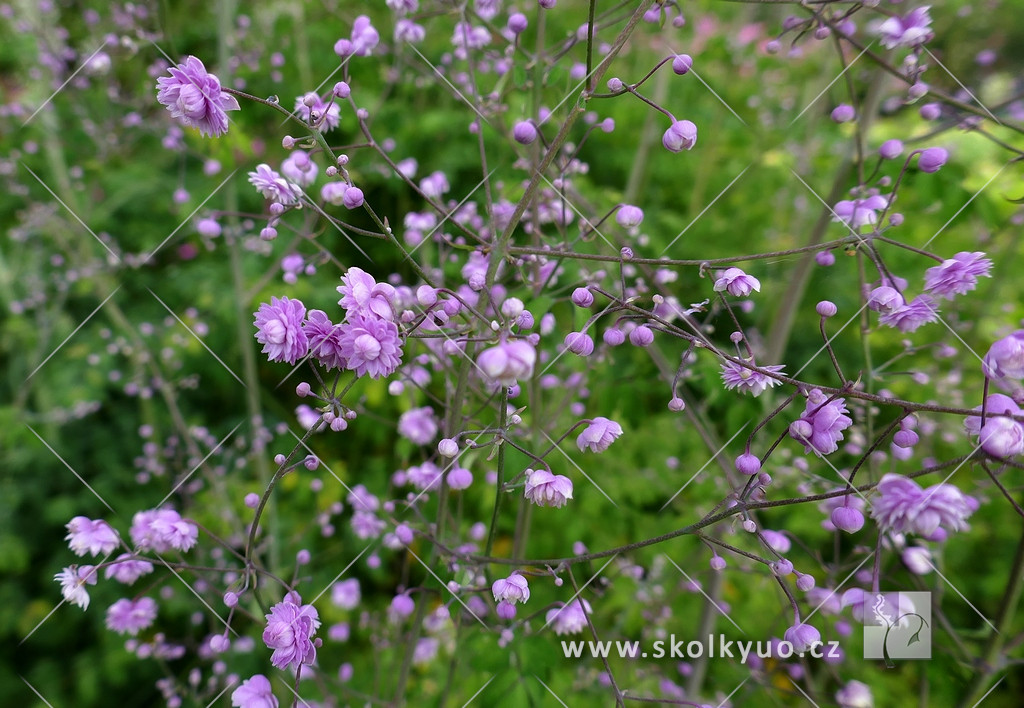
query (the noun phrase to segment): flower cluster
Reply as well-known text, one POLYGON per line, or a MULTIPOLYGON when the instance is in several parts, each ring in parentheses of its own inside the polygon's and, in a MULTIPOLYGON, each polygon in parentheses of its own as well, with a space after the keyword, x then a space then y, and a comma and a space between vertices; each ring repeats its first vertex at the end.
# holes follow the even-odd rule
POLYGON ((889 473, 882 478, 877 487, 878 497, 872 502, 871 515, 885 532, 916 534, 931 540, 941 540, 947 533, 967 528, 966 520, 977 507, 977 502, 950 484, 942 483, 923 489, 914 481, 897 474, 889 473))
POLYGON ((844 439, 843 431, 852 425, 852 420, 848 415, 844 400, 838 397, 830 398, 818 389, 813 389, 807 393, 807 400, 803 415, 789 426, 789 436, 805 445, 805 453, 813 452, 820 456, 831 454, 838 449, 838 442, 844 439))

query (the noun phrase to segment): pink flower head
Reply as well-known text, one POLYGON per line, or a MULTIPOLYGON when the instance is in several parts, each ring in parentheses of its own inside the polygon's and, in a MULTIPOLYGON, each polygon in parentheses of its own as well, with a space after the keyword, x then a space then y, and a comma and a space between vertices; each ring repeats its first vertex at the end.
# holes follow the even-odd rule
POLYGON ((321 132, 329 132, 340 125, 340 108, 336 102, 326 102, 314 91, 295 98, 295 110, 300 118, 308 124, 313 125, 321 132))
POLYGON ((303 193, 299 186, 287 180, 265 163, 260 163, 254 172, 249 172, 249 182, 269 201, 286 206, 297 205, 303 193))
POLYGON ((320 624, 317 611, 312 605, 299 605, 287 599, 271 607, 271 613, 266 615, 267 625, 263 633, 263 640, 267 647, 274 650, 271 659, 272 664, 277 668, 284 669, 302 664, 312 664, 316 657, 316 645, 312 639, 320 624))
POLYGON ((152 550, 159 553, 171 550, 188 551, 198 541, 198 527, 193 523, 183 519, 177 512, 171 509, 154 509, 135 513, 133 518, 130 535, 134 544, 141 550, 152 550))
POLYGON ((85 611, 91 601, 85 584, 95 585, 97 580, 96 566, 88 565, 79 566, 73 565, 64 569, 53 578, 60 582, 63 596, 66 601, 79 606, 85 611))
POLYGON ((88 552, 95 556, 109 554, 117 548, 120 540, 118 534, 103 520, 94 521, 82 516, 75 516, 66 526, 68 534, 65 538, 69 543, 69 547, 76 555, 81 556, 88 552))
POLYGON ((339 340, 340 354, 346 361, 346 368, 355 371, 357 376, 369 375, 372 379, 390 376, 399 367, 403 353, 397 327, 392 321, 355 315, 342 325, 339 340))
POLYGON ((400 416, 398 422, 398 433, 417 445, 428 445, 438 433, 439 427, 438 422, 432 407, 422 407, 407 411, 400 416))
POLYGON ((157 603, 149 597, 142 597, 137 600, 121 599, 108 608, 106 616, 106 624, 107 628, 119 634, 129 634, 133 636, 153 623, 157 614, 157 603))
POLYGON ((847 411, 843 398, 836 398, 826 403, 828 397, 818 389, 812 389, 809 393, 803 416, 789 426, 789 435, 805 445, 805 454, 813 451, 820 456, 830 454, 838 449, 838 442, 844 439, 842 432, 852 425, 852 419, 846 415, 847 411))
MULTIPOLYGON (((738 389, 742 392, 748 392, 755 397, 759 396, 764 390, 781 384, 781 381, 749 368, 731 361, 727 360, 722 363, 721 377, 727 390, 738 389)), ((764 370, 774 373, 782 373, 785 365, 770 365, 758 367, 764 370)))
POLYGON ((169 69, 170 77, 158 77, 158 101, 170 111, 172 117, 188 127, 198 128, 201 135, 214 137, 226 133, 229 127, 226 111, 240 109, 235 97, 223 91, 218 78, 207 72, 203 63, 197 57, 189 56, 185 62, 169 69))
POLYGON ((580 633, 587 625, 587 617, 592 611, 589 602, 582 598, 578 598, 563 607, 550 609, 546 614, 546 624, 551 625, 557 635, 580 633))
POLYGON ((236 708, 278 708, 279 704, 278 699, 273 695, 270 681, 263 674, 257 674, 243 681, 241 685, 231 693, 231 705, 236 708))
POLYGON ((935 300, 928 295, 923 294, 916 297, 910 302, 880 315, 878 323, 891 327, 897 328, 902 332, 912 332, 923 325, 937 320, 939 309, 935 300))
POLYGON ((715 283, 713 288, 715 292, 727 291, 730 294, 737 297, 748 297, 752 291, 760 292, 760 283, 758 279, 747 274, 739 268, 731 267, 720 273, 715 283))
POLYGON ((341 325, 332 324, 324 311, 317 310, 310 310, 302 328, 308 339, 310 355, 327 369, 346 368, 346 361, 342 354, 341 335, 341 325))
POLYGON ((524 340, 507 341, 482 351, 476 362, 481 372, 486 378, 505 386, 511 386, 521 379, 528 379, 533 373, 533 369, 536 359, 536 351, 533 346, 524 340))
POLYGON ((950 259, 946 259, 939 265, 928 269, 925 273, 925 289, 939 297, 952 300, 955 295, 963 295, 977 287, 977 277, 990 277, 990 271, 992 267, 992 261, 986 258, 984 252, 959 252, 950 259))
POLYGON ((914 9, 903 17, 896 16, 888 18, 878 26, 882 45, 888 49, 899 47, 916 47, 930 40, 933 36, 931 29, 930 6, 923 6, 914 9))
POLYGON ((695 124, 688 120, 674 121, 669 129, 663 134, 663 146, 668 150, 672 152, 679 152, 683 150, 689 150, 694 147, 697 139, 697 128, 695 124))
POLYGON ((573 486, 571 480, 561 475, 555 475, 546 470, 528 471, 524 497, 541 507, 548 506, 559 508, 564 506, 567 501, 573 498, 573 486))
POLYGON ((877 212, 886 208, 889 203, 889 198, 881 195, 875 195, 862 200, 842 200, 836 203, 833 212, 833 221, 845 223, 849 228, 856 230, 865 225, 872 226, 877 223, 878 217, 877 212))
POLYGON ((149 561, 133 558, 132 554, 125 553, 119 556, 107 566, 103 575, 108 579, 112 578, 124 584, 131 585, 139 578, 154 571, 154 567, 149 561))
POLYGON ((945 531, 957 531, 967 528, 966 520, 974 511, 976 504, 952 485, 941 483, 923 490, 916 482, 901 475, 890 473, 883 476, 877 487, 878 497, 872 502, 871 515, 885 532, 912 533, 928 538, 941 529, 945 531))
POLYGON ((495 602, 507 601, 514 604, 515 602, 525 603, 529 600, 530 592, 526 578, 517 572, 514 572, 506 578, 496 580, 492 585, 492 592, 495 602))
POLYGON ((262 353, 268 354, 269 361, 283 361, 293 365, 307 354, 309 347, 308 338, 302 326, 306 310, 302 302, 284 297, 280 298, 272 297, 270 304, 261 303, 258 311, 254 313, 255 319, 254 324, 258 331, 255 336, 258 342, 264 345, 262 353))
POLYGON ((986 377, 993 379, 1024 379, 1024 330, 1019 330, 993 343, 983 360, 983 371, 986 377))
POLYGON ((342 277, 343 285, 337 287, 337 291, 343 296, 337 303, 347 311, 347 316, 359 315, 392 321, 394 320, 394 303, 396 292, 394 287, 386 283, 377 283, 371 275, 357 267, 350 267, 342 277))
POLYGON ((599 453, 605 451, 623 431, 618 423, 603 417, 595 417, 591 422, 577 437, 577 446, 582 451, 588 448, 593 452, 599 453))

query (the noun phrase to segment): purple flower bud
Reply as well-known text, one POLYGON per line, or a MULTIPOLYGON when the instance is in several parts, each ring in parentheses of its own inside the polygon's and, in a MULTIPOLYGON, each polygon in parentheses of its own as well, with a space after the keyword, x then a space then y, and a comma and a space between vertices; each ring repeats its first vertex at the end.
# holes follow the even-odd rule
POLYGON ((817 264, 823 267, 828 267, 834 265, 836 259, 832 250, 828 250, 824 251, 820 251, 815 254, 815 260, 817 264))
POLYGON ((893 435, 893 443, 900 448, 913 448, 919 441, 919 436, 915 431, 907 429, 898 431, 893 435))
POLYGON ((916 101, 928 93, 929 87, 925 82, 917 82, 908 88, 908 98, 912 101, 916 101))
POLYGON ((806 651, 816 644, 819 644, 821 639, 819 631, 812 626, 807 624, 799 623, 786 630, 784 634, 784 639, 792 645, 793 652, 798 654, 806 651))
POLYGON ((215 219, 209 218, 200 219, 196 224, 196 230, 198 234, 206 238, 214 238, 220 235, 222 231, 221 227, 215 219))
POLYGON ((350 87, 345 81, 340 81, 335 84, 333 88, 333 94, 335 97, 344 99, 349 97, 351 93, 350 87))
POLYGON ((663 146, 668 150, 672 152, 679 152, 683 150, 689 150, 693 148, 697 139, 697 128, 695 124, 688 120, 683 120, 679 121, 675 121, 663 135, 663 146))
POLYGON ((735 467, 740 473, 751 476, 757 474, 761 469, 761 464, 758 457, 749 453, 744 453, 737 457, 735 461, 735 467))
POLYGON ((654 339, 654 335, 650 328, 645 325, 639 325, 629 332, 629 337, 630 343, 639 347, 646 347, 653 343, 654 339))
POLYGON ((831 116, 832 120, 838 123, 844 123, 853 120, 855 116, 855 109, 848 104, 840 104, 832 111, 831 116))
POLYGON ((623 82, 618 77, 614 77, 608 80, 607 85, 608 89, 613 92, 619 92, 623 90, 623 82))
POLYGON ((354 209, 363 205, 364 201, 364 196, 362 190, 354 186, 350 186, 345 190, 342 202, 345 207, 349 209, 354 209))
POLYGON ((538 0, 538 5, 542 8, 547 10, 552 9, 556 6, 557 0, 538 0))
POLYGON ((905 305, 905 301, 902 295, 892 287, 886 286, 881 286, 871 291, 868 300, 868 307, 875 311, 883 313, 889 313, 905 305))
POLYGON ((399 524, 394 531, 395 535, 402 544, 408 546, 414 539, 414 534, 410 527, 406 524, 399 524))
POLYGON ((784 558, 772 563, 771 566, 774 573, 779 577, 783 577, 787 576, 793 572, 793 563, 784 558))
POLYGON ((594 297, 589 288, 581 287, 574 290, 571 296, 571 300, 576 306, 584 308, 590 307, 594 301, 594 297))
POLYGON ((902 153, 904 148, 903 143, 897 139, 891 139, 884 142, 879 148, 879 155, 885 159, 894 159, 902 153))
POLYGON ((538 136, 538 131, 530 121, 518 121, 513 128, 513 137, 515 141, 521 144, 526 145, 530 144, 536 140, 538 136))
POLYGON ((864 525, 865 521, 863 513, 857 509, 852 507, 842 506, 834 509, 831 513, 831 519, 832 523, 836 528, 849 533, 854 533, 860 530, 864 525))
POLYGON ((620 249, 620 255, 623 260, 630 260, 633 258, 634 254, 631 248, 627 246, 625 246, 620 249))
POLYGON ((258 505, 260 501, 260 496, 255 493, 250 493, 245 496, 244 501, 245 506, 249 508, 255 509, 258 505))
POLYGON ((816 583, 814 577, 808 574, 798 573, 798 578, 796 584, 798 589, 803 592, 807 592, 814 588, 816 583))
POLYGON ((893 212, 889 217, 889 221, 890 225, 895 226, 899 226, 904 222, 904 218, 903 214, 893 212))
POLYGON ((527 17, 524 14, 516 12, 509 16, 507 28, 514 34, 518 35, 527 29, 528 25, 527 17))
POLYGON ((919 112, 922 118, 926 120, 935 120, 939 118, 941 114, 941 105, 938 103, 928 103, 921 107, 919 112))
POLYGON ((499 618, 503 620, 511 620, 515 618, 517 610, 514 604, 507 600, 503 600, 497 604, 496 613, 499 618))
POLYGON ((311 386, 306 382, 300 382, 296 387, 296 395, 300 397, 305 397, 309 395, 311 391, 311 386))
POLYGON ((438 453, 444 457, 453 458, 458 454, 459 447, 457 442, 453 439, 449 438, 443 438, 438 444, 438 453))
POLYGON ((567 350, 575 354, 582 356, 589 356, 594 351, 594 343, 592 338, 584 332, 569 332, 564 339, 564 343, 567 350))
POLYGON ((777 54, 781 49, 781 42, 777 40, 771 40, 766 43, 764 47, 765 51, 769 54, 777 54))
POLYGON ((938 171, 946 162, 948 158, 948 151, 940 147, 934 147, 923 150, 920 154, 918 160, 918 166, 921 171, 928 173, 933 173, 938 171))
POLYGON ((687 54, 681 54, 675 56, 672 63, 672 68, 675 74, 680 75, 684 75, 689 72, 692 67, 693 61, 692 57, 687 54))
POLYGON ((724 570, 727 565, 725 559, 718 555, 714 555, 710 561, 710 567, 715 570, 718 571, 724 570))
POLYGON ((224 594, 223 601, 226 606, 230 608, 237 606, 239 598, 237 594, 229 591, 224 594))
POLYGON ((637 226, 643 221, 644 215, 643 211, 638 207, 631 205, 625 204, 620 206, 616 216, 617 223, 625 228, 632 228, 637 226))
POLYGON ((668 404, 668 409, 673 412, 679 412, 685 409, 685 404, 684 400, 678 397, 673 397, 668 404))
POLYGON ((837 313, 838 309, 834 302, 823 300, 816 304, 816 310, 819 315, 824 318, 832 317, 837 313))
POLYGON ((603 341, 610 346, 618 346, 624 343, 626 336, 621 330, 615 328, 611 328, 606 330, 603 336, 603 341))

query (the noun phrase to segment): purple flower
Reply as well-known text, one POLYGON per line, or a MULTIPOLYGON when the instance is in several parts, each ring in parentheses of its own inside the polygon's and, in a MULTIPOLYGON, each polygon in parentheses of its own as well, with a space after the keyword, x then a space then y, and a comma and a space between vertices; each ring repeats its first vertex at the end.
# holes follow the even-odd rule
POLYGON ((517 572, 514 572, 506 578, 496 580, 492 585, 492 592, 495 602, 506 601, 512 603, 525 603, 529 600, 530 592, 526 578, 517 572))
POLYGON ((948 151, 940 147, 933 147, 922 150, 919 155, 918 162, 918 166, 920 170, 926 173, 935 173, 945 164, 948 159, 948 151))
POLYGON ((983 371, 986 377, 993 379, 1024 379, 1024 330, 1019 330, 993 343, 983 360, 983 371))
POLYGON ((346 361, 345 368, 355 371, 357 376, 369 375, 372 379, 389 376, 399 367, 403 353, 397 327, 394 323, 387 320, 354 315, 346 322, 341 325, 341 332, 339 340, 341 355, 346 361))
POLYGON ((299 186, 290 182, 265 163, 260 163, 254 172, 249 172, 249 181, 264 197, 272 202, 288 206, 297 204, 303 193, 299 186))
POLYGON ((879 318, 879 323, 888 326, 897 328, 903 332, 913 332, 924 324, 936 321, 938 317, 938 306, 934 299, 927 295, 919 295, 910 302, 889 312, 881 314, 879 318))
POLYGON ((571 480, 561 475, 554 475, 546 470, 528 470, 524 496, 539 506, 548 506, 559 508, 565 505, 568 500, 573 498, 573 486, 571 480))
POLYGON ((651 345, 654 340, 654 333, 647 325, 639 325, 631 329, 628 336, 631 344, 640 347, 646 347, 651 345))
POLYGON ((877 487, 878 497, 872 502, 871 515, 885 532, 908 533, 929 537, 941 528, 945 531, 958 531, 967 527, 966 520, 974 511, 975 505, 953 485, 941 483, 923 490, 915 481, 897 474, 889 473, 883 476, 877 487))
POLYGON ((840 708, 873 708, 874 704, 873 696, 869 687, 862 682, 855 680, 851 680, 844 685, 835 695, 836 702, 839 704, 840 708))
POLYGON ((65 538, 69 543, 69 547, 76 555, 81 556, 88 552, 95 556, 112 553, 118 546, 120 540, 118 534, 103 520, 94 521, 82 516, 75 516, 66 526, 68 534, 65 538))
POLYGON ((530 343, 524 340, 515 340, 507 342, 503 342, 480 353, 476 362, 483 376, 504 386, 511 386, 521 379, 527 379, 532 376, 536 357, 536 351, 530 343))
POLYGON ((293 365, 308 353, 309 347, 308 339, 302 325, 306 310, 302 302, 284 297, 280 298, 272 297, 270 304, 262 303, 255 314, 254 324, 258 331, 255 336, 258 342, 264 345, 262 353, 268 354, 269 361, 283 361, 293 365))
POLYGON ((377 283, 371 275, 357 267, 350 267, 342 277, 343 285, 337 287, 337 291, 343 296, 338 304, 346 310, 349 316, 358 315, 394 321, 394 312, 395 288, 388 283, 377 283))
POLYGON ((616 220, 619 225, 625 228, 633 228, 639 225, 643 220, 644 214, 643 210, 636 206, 625 204, 620 207, 616 214, 616 220))
POLYGON ((582 452, 587 448, 596 453, 603 452, 624 432, 618 423, 603 417, 594 417, 590 423, 577 437, 577 446, 582 452))
POLYGON ((239 105, 235 97, 223 91, 217 77, 207 72, 202 62, 194 56, 188 56, 185 62, 169 69, 170 77, 158 77, 158 101, 165 106, 172 116, 188 127, 198 128, 202 136, 218 136, 228 132, 227 110, 239 110, 239 105))
POLYGON ((132 554, 125 553, 119 556, 105 568, 104 575, 107 579, 113 578, 119 582, 129 585, 133 584, 138 578, 152 572, 154 568, 152 564, 146 560, 134 559, 132 554))
POLYGON ((346 362, 342 355, 341 336, 341 325, 332 324, 324 311, 316 310, 309 310, 306 321, 301 325, 308 340, 310 355, 318 361, 329 370, 336 368, 346 368, 346 362))
POLYGON ((883 46, 889 49, 897 47, 914 47, 929 41, 933 35, 930 28, 931 20, 929 13, 930 6, 922 6, 913 10, 903 17, 895 16, 887 19, 879 25, 877 30, 881 37, 881 42, 883 46))
POLYGON ((273 695, 270 682, 263 674, 257 674, 243 681, 241 685, 231 693, 231 705, 236 708, 278 708, 279 704, 278 699, 273 695))
MULTIPOLYGON (((986 418, 985 426, 982 426, 978 434, 980 444, 984 451, 994 456, 1003 458, 1021 454, 1024 450, 1024 426, 1017 422, 1005 416, 993 416, 986 418)), ((1020 413, 1019 409, 1016 413, 1020 413)))
POLYGON ((341 608, 347 610, 354 609, 359 603, 361 599, 361 591, 359 582, 357 578, 352 578, 344 581, 337 582, 332 586, 331 597, 332 603, 341 608))
POLYGON ((317 611, 312 605, 299 605, 287 599, 271 607, 271 613, 266 615, 267 625, 263 633, 263 640, 267 647, 274 650, 271 659, 272 664, 277 668, 284 669, 302 664, 312 664, 316 657, 316 645, 312 638, 320 624, 317 611))
POLYGON ((130 532, 133 543, 141 550, 152 550, 159 553, 171 550, 188 551, 198 541, 198 528, 195 524, 184 519, 173 509, 154 509, 138 512, 134 515, 130 532))
POLYGON ((852 120, 855 116, 855 109, 850 104, 840 104, 832 111, 831 116, 832 120, 838 123, 843 123, 852 120))
POLYGON ((794 653, 800 654, 805 652, 812 647, 821 643, 821 636, 819 631, 811 625, 803 623, 799 623, 788 628, 784 634, 784 640, 791 645, 794 653))
POLYGON ((157 603, 149 597, 142 597, 137 600, 121 599, 109 607, 106 616, 106 624, 107 628, 120 634, 129 634, 133 636, 153 623, 157 614, 157 603))
POLYGON ((805 445, 805 454, 813 451, 821 457, 838 450, 838 441, 844 440, 842 432, 852 425, 852 419, 848 417, 844 400, 838 397, 828 402, 828 397, 818 389, 812 389, 809 393, 803 416, 789 426, 789 435, 805 445))
POLYGON ((587 625, 587 617, 592 611, 590 604, 584 599, 578 598, 559 608, 553 608, 546 613, 546 624, 551 625, 557 635, 580 633, 587 625))
POLYGON ((455 465, 446 476, 447 483, 450 489, 457 491, 468 488, 473 483, 473 477, 471 472, 467 469, 455 465))
POLYGON ((846 224, 849 228, 856 230, 865 225, 872 226, 877 223, 878 216, 877 212, 886 208, 889 203, 889 198, 881 195, 874 195, 862 200, 842 200, 836 203, 833 212, 833 221, 838 221, 846 224))
POLYGON ((884 142, 879 148, 879 154, 884 159, 894 159, 902 153, 904 148, 903 143, 897 139, 891 139, 884 142))
POLYGON ((588 356, 592 354, 594 349, 594 343, 592 338, 587 334, 583 332, 570 332, 565 336, 564 341, 565 348, 569 351, 580 356, 588 356))
POLYGON ((296 149, 281 163, 281 172, 285 178, 301 187, 308 187, 315 181, 319 170, 318 165, 310 159, 309 154, 302 150, 296 149))
POLYGON ((350 39, 339 39, 334 46, 335 53, 342 57, 353 56, 368 56, 379 42, 380 37, 378 32, 372 25, 370 19, 365 15, 359 15, 354 22, 350 39))
POLYGON ((87 584, 95 585, 97 579, 94 565, 77 566, 73 565, 63 569, 60 573, 55 575, 54 579, 60 582, 63 596, 66 601, 79 606, 85 611, 88 607, 90 599, 87 589, 83 586, 87 584))
POLYGON ((718 274, 718 276, 713 288, 715 292, 727 291, 730 294, 737 297, 748 297, 752 291, 760 291, 760 281, 754 277, 747 274, 739 268, 731 267, 718 274))
POLYGON ((688 120, 674 121, 669 129, 663 134, 663 146, 668 150, 672 152, 679 152, 683 150, 689 150, 693 148, 696 142, 697 136, 697 128, 695 124, 688 120))
POLYGON ((832 524, 838 529, 850 533, 854 533, 860 530, 864 525, 865 521, 863 513, 859 510, 853 507, 845 506, 837 506, 831 513, 830 519, 832 524))
MULTIPOLYGON (((759 396, 764 390, 781 384, 782 382, 767 375, 732 361, 727 360, 722 363, 721 377, 727 390, 738 388, 742 392, 749 392, 755 397, 759 396)), ((782 373, 785 365, 772 365, 759 368, 772 373, 782 373)))
POLYGON ((528 145, 534 142, 538 136, 538 132, 534 125, 529 121, 518 121, 513 128, 513 138, 516 142, 524 145, 528 145))
POLYGON ((925 289, 939 297, 952 300, 955 295, 963 295, 977 287, 977 277, 990 277, 990 271, 992 267, 992 261, 986 258, 984 252, 959 252, 950 259, 945 260, 939 265, 928 269, 925 273, 925 289))
POLYGON ((407 411, 400 416, 398 422, 398 433, 417 445, 428 445, 438 433, 439 427, 432 407, 422 407, 407 411))
POLYGON ((313 125, 321 132, 327 132, 337 127, 340 122, 340 107, 333 101, 326 103, 316 92, 310 92, 296 98, 295 103, 295 110, 299 117, 308 124, 313 125))

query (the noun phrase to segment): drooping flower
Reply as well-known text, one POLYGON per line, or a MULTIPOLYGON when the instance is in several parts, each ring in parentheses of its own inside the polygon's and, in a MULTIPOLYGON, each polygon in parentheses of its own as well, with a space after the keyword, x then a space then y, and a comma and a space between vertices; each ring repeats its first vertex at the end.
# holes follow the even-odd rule
POLYGON ((486 378, 505 386, 511 386, 521 379, 528 379, 533 373, 533 369, 536 359, 536 350, 529 342, 520 339, 500 343, 481 352, 476 361, 480 371, 486 378))
POLYGON ((340 107, 335 101, 325 102, 316 92, 310 92, 296 98, 295 103, 295 110, 300 118, 308 124, 315 125, 320 132, 328 132, 339 126, 340 122, 340 107))
POLYGON ((91 565, 77 566, 73 565, 63 569, 60 573, 55 575, 54 579, 60 582, 63 596, 66 601, 79 606, 85 611, 88 607, 90 598, 85 584, 96 585, 97 575, 95 567, 91 565))
POLYGON ((977 287, 977 277, 990 277, 990 271, 993 265, 983 252, 959 252, 950 259, 946 259, 939 265, 928 269, 925 273, 925 289, 937 296, 952 300, 955 295, 963 295, 977 287))
POLYGON ((551 626, 557 635, 580 633, 587 625, 587 616, 593 611, 588 601, 580 597, 559 608, 553 608, 546 613, 546 624, 551 626))
POLYGON ((400 416, 397 425, 399 434, 418 445, 427 445, 432 441, 439 431, 439 424, 431 406, 408 410, 400 416))
POLYGON ((386 283, 377 283, 373 276, 358 267, 350 267, 342 277, 343 284, 336 289, 342 296, 338 304, 346 310, 349 317, 359 315, 393 321, 396 292, 394 287, 386 283))
POLYGON ((928 538, 940 529, 948 532, 967 528, 966 520, 976 508, 976 503, 951 484, 941 483, 923 490, 915 481, 894 473, 888 473, 882 477, 877 487, 878 497, 873 500, 871 507, 871 515, 885 532, 912 533, 928 538))
POLYGON ((318 310, 310 310, 302 327, 307 337, 310 355, 322 364, 326 369, 345 368, 346 362, 342 355, 341 336, 341 325, 336 325, 330 322, 325 312, 318 310))
POLYGON ((109 607, 106 616, 106 624, 107 628, 119 634, 129 634, 133 636, 153 623, 157 615, 157 603, 149 597, 142 597, 137 600, 122 598, 109 607))
POLYGON ((254 324, 258 331, 255 336, 258 342, 264 345, 262 353, 268 354, 269 361, 282 361, 292 365, 305 356, 309 349, 308 338, 302 326, 306 310, 302 302, 287 297, 277 298, 272 296, 270 304, 262 303, 255 314, 254 324))
POLYGON ((1024 330, 1018 330, 1013 333, 994 342, 983 359, 983 371, 986 377, 997 380, 1002 379, 1024 379, 1024 330))
POLYGON ((158 101, 166 107, 172 117, 189 127, 198 128, 202 136, 215 137, 226 133, 229 126, 226 111, 240 109, 235 97, 222 90, 219 80, 216 76, 207 72, 202 61, 190 55, 185 61, 169 70, 170 77, 161 77, 157 79, 158 101))
POLYGON ((271 612, 266 615, 267 625, 263 633, 263 640, 267 647, 274 650, 271 659, 272 664, 277 668, 284 669, 302 664, 312 664, 316 657, 316 645, 312 639, 320 625, 317 610, 311 605, 298 605, 289 598, 271 607, 271 612))
POLYGON ((187 551, 193 547, 198 539, 198 526, 182 518, 179 513, 171 509, 154 509, 138 512, 134 515, 130 531, 130 535, 134 544, 141 550, 151 550, 160 553, 172 550, 187 551))
POLYGON ((492 592, 495 602, 507 601, 511 603, 525 603, 529 600, 530 592, 526 578, 517 572, 514 572, 506 578, 496 580, 492 585, 492 592))
POLYGON ((928 295, 923 294, 917 296, 911 301, 890 311, 880 314, 879 323, 888 326, 896 328, 903 332, 912 332, 923 325, 937 320, 939 309, 935 300, 928 295))
POLYGON ((565 505, 567 501, 573 498, 573 486, 570 479, 561 475, 555 475, 548 471, 542 470, 528 470, 524 496, 531 501, 541 507, 548 506, 559 508, 565 505))
POLYGON ((673 121, 669 129, 667 129, 663 135, 663 146, 668 150, 672 152, 679 152, 683 150, 689 150, 694 147, 697 139, 697 128, 695 124, 688 120, 673 121))
POLYGON ((117 548, 120 540, 116 531, 106 522, 102 520, 91 520, 83 516, 75 516, 66 526, 68 534, 65 538, 69 543, 70 548, 77 556, 84 556, 87 552, 95 556, 109 554, 117 548))
POLYGON ((388 377, 399 367, 403 353, 397 326, 391 321, 358 315, 354 315, 341 325, 339 338, 340 354, 345 360, 345 367, 360 376, 368 375, 372 378, 388 377))
POLYGON ((877 212, 886 208, 889 203, 889 198, 881 195, 874 195, 865 199, 851 200, 842 200, 837 202, 833 210, 833 221, 845 223, 849 228, 856 230, 865 225, 872 226, 877 223, 878 216, 877 212))
POLYGON ((789 435, 805 445, 805 454, 813 451, 820 456, 830 454, 838 449, 838 442, 844 439, 842 432, 852 425, 852 419, 848 417, 844 400, 838 397, 830 401, 827 396, 818 389, 812 389, 808 394, 808 398, 803 415, 789 426, 789 435))
POLYGON ((265 163, 260 163, 254 172, 249 172, 249 181, 264 197, 272 202, 286 206, 297 205, 303 193, 299 186, 287 180, 265 163))
POLYGON ((147 560, 133 558, 132 554, 124 553, 105 567, 104 576, 108 579, 114 579, 124 584, 131 585, 139 578, 154 571, 154 565, 147 560))
POLYGON ((921 45, 930 40, 933 36, 931 29, 930 6, 923 6, 914 9, 903 17, 897 16, 890 17, 880 24, 878 28, 882 45, 888 49, 899 47, 913 47, 921 45))
POLYGON ((927 148, 920 152, 918 159, 918 166, 920 170, 926 173, 935 173, 948 161, 948 152, 945 148, 937 147, 927 148))
POLYGON ((593 452, 597 453, 604 452, 623 432, 621 426, 617 423, 604 417, 594 417, 591 422, 578 436, 576 441, 578 448, 582 451, 588 448, 593 452))
POLYGON ((231 705, 236 708, 278 708, 279 704, 278 700, 273 694, 269 679, 261 674, 257 674, 243 681, 241 685, 231 693, 231 705))
POLYGON ((788 642, 792 647, 794 653, 800 654, 806 652, 812 647, 821 643, 821 636, 819 631, 811 625, 804 623, 798 623, 788 628, 784 634, 784 640, 788 642))
POLYGON ((731 267, 718 274, 714 287, 714 292, 726 291, 730 294, 737 297, 748 297, 752 291, 760 292, 760 283, 758 279, 745 273, 742 269, 731 267))
MULTIPOLYGON (((748 392, 756 398, 767 389, 781 384, 782 382, 765 374, 731 361, 727 360, 722 363, 721 377, 727 390, 732 390, 737 388, 742 392, 748 392)), ((759 366, 763 370, 773 373, 783 373, 784 365, 759 366)))

